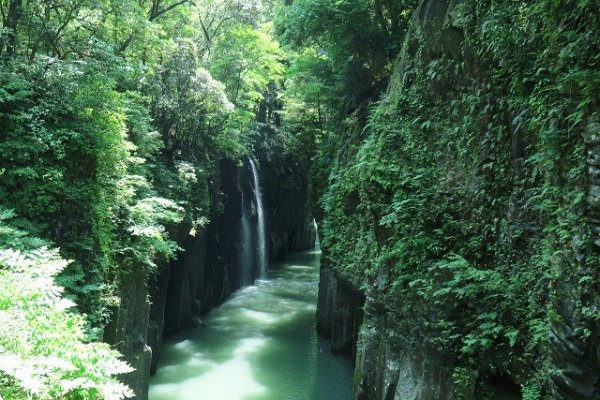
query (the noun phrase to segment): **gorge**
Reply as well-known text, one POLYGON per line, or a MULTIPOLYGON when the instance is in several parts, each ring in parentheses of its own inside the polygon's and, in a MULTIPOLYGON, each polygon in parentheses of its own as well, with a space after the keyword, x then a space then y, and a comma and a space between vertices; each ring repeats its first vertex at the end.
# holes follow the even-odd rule
POLYGON ((289 399, 344 400, 352 397, 352 366, 349 359, 332 356, 325 341, 317 337, 314 323, 317 289, 319 250, 294 253, 289 261, 272 267, 267 280, 262 280, 255 286, 246 287, 237 293, 222 306, 211 312, 202 321, 201 326, 185 332, 170 339, 164 348, 157 374, 151 381, 149 400, 176 399, 218 400, 255 399, 289 399))
POLYGON ((600 399, 600 5, 597 0, 272 0, 0 0, 0 400, 98 399, 349 400, 600 399))

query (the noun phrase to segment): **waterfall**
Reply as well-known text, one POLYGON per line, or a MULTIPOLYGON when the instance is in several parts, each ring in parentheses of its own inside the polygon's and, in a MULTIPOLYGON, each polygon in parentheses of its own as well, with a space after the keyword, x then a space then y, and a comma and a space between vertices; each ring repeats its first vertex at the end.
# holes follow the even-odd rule
POLYGON ((318 227, 316 220, 313 217, 313 225, 315 232, 316 237, 315 238, 315 247, 314 245, 315 251, 319 251, 321 250, 320 243, 320 239, 318 227))
POLYGON ((254 183, 254 188, 256 203, 258 221, 257 232, 258 236, 257 240, 258 248, 257 260, 259 273, 259 278, 263 279, 266 278, 267 264, 266 234, 265 229, 265 221, 264 210, 262 202, 262 196, 257 168, 253 160, 249 157, 249 161, 252 171, 254 183))
POLYGON ((240 272, 241 286, 251 285, 253 282, 253 277, 252 270, 254 255, 252 243, 252 233, 250 217, 248 211, 248 206, 244 196, 244 192, 240 187, 241 199, 241 230, 240 234, 241 254, 238 263, 238 267, 240 272))

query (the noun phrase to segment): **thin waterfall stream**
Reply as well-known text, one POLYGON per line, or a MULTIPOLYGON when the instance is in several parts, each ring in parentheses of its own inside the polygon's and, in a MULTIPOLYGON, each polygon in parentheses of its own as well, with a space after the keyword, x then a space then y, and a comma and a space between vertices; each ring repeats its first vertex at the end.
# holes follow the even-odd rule
POLYGON ((261 189, 259 176, 257 168, 252 158, 248 158, 251 168, 253 176, 257 213, 258 222, 257 226, 258 234, 257 240, 258 248, 258 257, 257 261, 259 269, 259 278, 265 279, 267 274, 267 256, 266 239, 265 220, 261 189))
POLYGON ((292 254, 288 262, 273 266, 269 280, 259 280, 256 285, 243 288, 224 304, 206 315, 200 326, 169 339, 164 345, 157 373, 151 380, 149 400, 347 400, 352 398, 352 362, 348 359, 331 355, 328 342, 316 335, 315 320, 320 250, 313 250, 292 254))
POLYGON ((254 257, 252 245, 252 227, 250 223, 250 218, 244 197, 244 192, 240 190, 241 195, 242 219, 240 225, 241 233, 240 231, 241 254, 238 262, 241 275, 241 285, 244 286, 252 285, 254 282, 252 278, 252 266, 254 262, 254 257))

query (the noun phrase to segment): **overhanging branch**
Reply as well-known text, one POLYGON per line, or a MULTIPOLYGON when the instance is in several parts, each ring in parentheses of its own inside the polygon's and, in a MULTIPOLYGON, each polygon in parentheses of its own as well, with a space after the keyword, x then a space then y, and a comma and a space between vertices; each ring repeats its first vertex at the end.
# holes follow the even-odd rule
POLYGON ((193 4, 193 0, 180 0, 168 6, 163 9, 158 9, 158 8, 151 13, 149 20, 152 21, 175 8, 184 4, 193 4))

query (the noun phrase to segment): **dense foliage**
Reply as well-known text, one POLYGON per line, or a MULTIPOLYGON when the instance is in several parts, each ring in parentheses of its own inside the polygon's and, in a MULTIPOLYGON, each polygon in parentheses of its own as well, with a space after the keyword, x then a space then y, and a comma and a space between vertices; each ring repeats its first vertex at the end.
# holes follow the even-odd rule
MULTIPOLYGON (((124 372, 106 347, 83 343, 102 338, 104 329, 120 299, 117 292, 124 278, 141 267, 147 280, 168 260, 176 256, 179 249, 168 229, 177 223, 193 233, 206 227, 212 210, 218 208, 218 193, 208 193, 216 178, 215 163, 225 157, 238 160, 265 144, 257 122, 261 105, 279 89, 285 56, 272 38, 269 21, 272 5, 258 1, 118 0, 0 0, 0 205, 19 216, 31 232, 60 247, 60 257, 56 250, 32 250, 24 256, 13 241, 2 240, 2 252, 2 288, 20 279, 43 279, 44 284, 27 289, 21 284, 2 295, 20 293, 17 297, 0 301, 12 318, 22 317, 2 326, 2 341, 14 336, 14 342, 2 342, 0 357, 13 357, 11 363, 2 363, 0 394, 6 399, 33 398, 113 398, 128 391, 113 385, 111 374, 124 372), (39 340, 29 348, 20 341, 27 332, 39 340), (52 283, 53 277, 67 291, 63 292, 52 283), (72 348, 64 355, 59 345, 72 348), (75 309, 61 297, 75 301, 75 309), (47 322, 35 326, 35 319, 47 322)), ((262 118, 263 126, 273 121, 262 118)))
POLYGON ((130 391, 116 379, 115 375, 129 371, 130 367, 118 358, 119 354, 107 345, 99 343, 87 343, 83 317, 69 310, 75 305, 62 297, 62 289, 54 284, 54 277, 67 266, 68 262, 60 257, 56 249, 49 249, 43 240, 33 237, 20 227, 25 221, 15 218, 14 212, 0 207, 0 243, 4 249, 0 251, 0 385, 4 399, 89 399, 93 398, 122 399, 131 395, 130 391))
MULTIPOLYGON (((361 53, 361 43, 374 52, 367 39, 355 36, 379 32, 375 2, 360 0, 335 2, 297 1, 283 11, 279 31, 283 40, 296 47, 298 54, 291 64, 293 96, 314 110, 312 115, 289 109, 290 123, 312 119, 321 139, 313 188, 322 195, 323 247, 329 266, 384 305, 387 327, 397 349, 409 348, 418 337, 422 347, 438 351, 456 362, 456 386, 469 384, 468 376, 478 376, 477 398, 484 398, 494 391, 486 383, 508 377, 527 399, 556 396, 551 381, 562 373, 549 352, 550 325, 561 324, 586 346, 597 318, 597 257, 592 230, 594 221, 587 204, 589 184, 585 138, 595 133, 598 116, 599 24, 596 1, 462 2, 448 14, 422 23, 423 16, 443 7, 441 2, 423 2, 415 14, 391 75, 390 87, 382 97, 362 89, 386 78, 349 72, 355 58, 366 71, 391 71, 370 65, 375 55, 361 53), (577 305, 571 316, 556 308, 557 299, 574 296, 577 305), (345 115, 347 120, 335 119, 323 129, 323 116, 345 115), (564 282, 574 281, 576 289, 566 289, 564 282), (339 102, 354 101, 354 108, 339 102), (297 38, 312 38, 304 44, 297 38)), ((413 15, 415 3, 395 1, 395 15, 413 15)))

